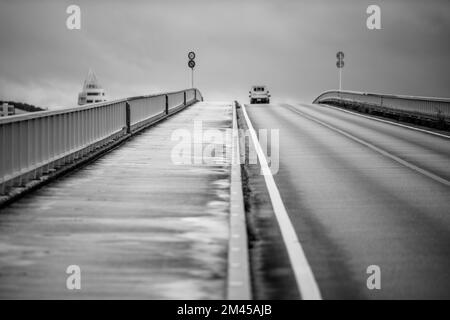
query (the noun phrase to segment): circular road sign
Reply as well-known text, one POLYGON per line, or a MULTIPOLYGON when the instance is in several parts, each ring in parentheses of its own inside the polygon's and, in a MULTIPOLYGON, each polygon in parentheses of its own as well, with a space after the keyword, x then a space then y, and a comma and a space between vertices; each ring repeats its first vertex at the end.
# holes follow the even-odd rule
POLYGON ((193 69, 195 66, 195 61, 191 60, 188 62, 188 66, 193 69))
POLYGON ((344 61, 341 60, 336 62, 336 66, 339 68, 343 68, 344 66, 344 61))
POLYGON ((193 51, 189 52, 188 57, 190 60, 196 59, 195 58, 195 52, 191 52, 193 51))
POLYGON ((342 60, 344 57, 344 53, 341 51, 339 51, 336 55, 336 57, 340 60, 342 60))

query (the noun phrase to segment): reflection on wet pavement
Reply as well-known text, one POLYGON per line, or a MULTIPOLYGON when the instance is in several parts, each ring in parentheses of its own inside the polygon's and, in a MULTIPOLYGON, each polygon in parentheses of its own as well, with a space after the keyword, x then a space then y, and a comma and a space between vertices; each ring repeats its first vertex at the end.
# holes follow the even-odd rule
POLYGON ((182 128, 192 130, 194 121, 202 121, 203 131, 212 128, 224 131, 231 127, 232 104, 224 103, 213 104, 204 102, 195 105, 154 126, 88 166, 25 197, 3 210, 0 215, 0 298, 133 298, 156 299, 220 299, 225 298, 228 228, 230 167, 226 155, 209 165, 193 164, 174 165, 171 159, 171 151, 176 143, 170 139, 173 131, 182 128), (66 290, 66 268, 70 265, 79 265, 81 269, 81 290, 66 290))

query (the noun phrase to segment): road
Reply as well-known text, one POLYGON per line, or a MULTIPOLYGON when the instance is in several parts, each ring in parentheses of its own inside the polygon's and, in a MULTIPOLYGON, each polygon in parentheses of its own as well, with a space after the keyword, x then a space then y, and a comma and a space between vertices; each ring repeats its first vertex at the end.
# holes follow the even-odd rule
POLYGON ((279 170, 274 178, 288 213, 324 299, 349 298, 363 299, 450 298, 450 139, 352 114, 332 107, 302 104, 247 105, 246 109, 255 129, 279 129, 279 170), (366 284, 369 275, 366 271, 370 265, 379 265, 381 272, 381 289, 369 290, 366 284))
MULTIPOLYGON (((184 164, 177 164, 171 157, 175 146, 180 147, 180 135, 172 135, 185 132, 185 140, 193 135, 193 122, 198 121, 206 131, 212 129, 223 133, 232 126, 232 104, 202 102, 193 105, 148 129, 94 162, 27 195, 2 210, 0 216, 0 299, 132 299, 225 299, 226 293, 230 184, 230 159, 218 156, 209 158, 207 152, 199 159, 189 156, 184 164), (66 267, 77 264, 81 270, 81 290, 68 290, 66 286, 66 267), (196 164, 197 159, 209 165, 196 164)), ((187 143, 185 148, 203 148, 207 141, 193 140, 194 146, 187 143)))

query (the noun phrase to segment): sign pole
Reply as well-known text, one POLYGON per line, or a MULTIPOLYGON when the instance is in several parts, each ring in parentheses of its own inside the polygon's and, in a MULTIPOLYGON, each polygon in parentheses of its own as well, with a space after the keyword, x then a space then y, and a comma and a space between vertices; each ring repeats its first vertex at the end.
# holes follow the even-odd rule
POLYGON ((341 51, 340 51, 336 54, 337 60, 336 65, 339 70, 339 94, 342 90, 342 69, 344 66, 344 60, 343 62, 344 57, 344 53, 341 51))
POLYGON ((194 88, 194 71, 195 65, 196 65, 194 60, 196 55, 195 56, 195 52, 192 51, 188 53, 188 57, 189 59, 188 63, 188 67, 191 68, 191 88, 194 88))

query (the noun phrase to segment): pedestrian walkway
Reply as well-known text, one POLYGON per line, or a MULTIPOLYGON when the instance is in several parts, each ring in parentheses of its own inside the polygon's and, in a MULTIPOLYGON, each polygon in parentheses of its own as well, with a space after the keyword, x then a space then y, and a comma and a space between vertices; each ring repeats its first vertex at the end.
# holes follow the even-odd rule
POLYGON ((64 298, 200 299, 224 299, 226 292, 230 167, 229 158, 214 159, 213 164, 174 164, 171 154, 178 142, 172 140, 172 134, 181 128, 193 132, 194 122, 201 124, 204 131, 211 129, 224 131, 232 127, 232 103, 216 103, 200 102, 148 129, 89 165, 22 198, 0 212, 0 298, 64 298), (66 286, 67 275, 66 270, 69 265, 79 266, 81 271, 81 290, 68 290, 66 286))

